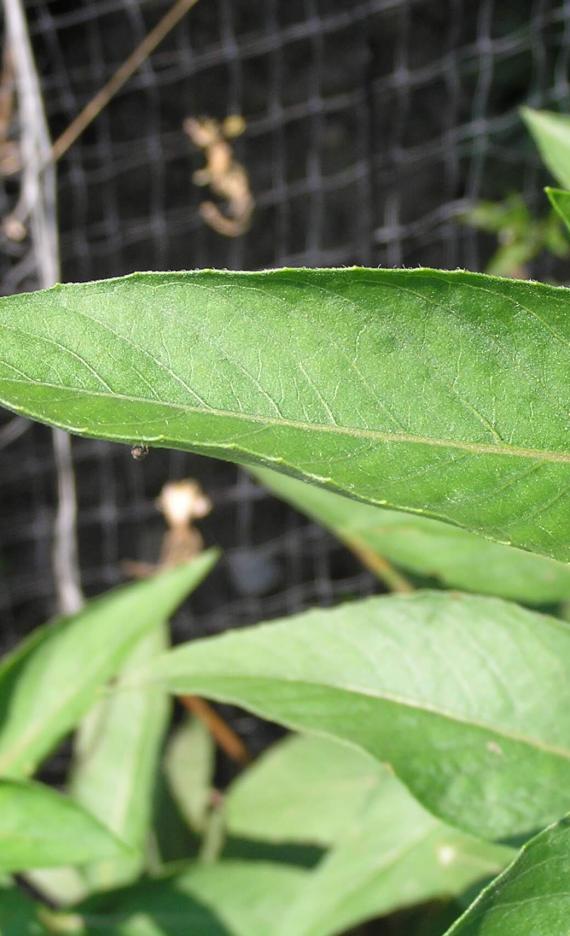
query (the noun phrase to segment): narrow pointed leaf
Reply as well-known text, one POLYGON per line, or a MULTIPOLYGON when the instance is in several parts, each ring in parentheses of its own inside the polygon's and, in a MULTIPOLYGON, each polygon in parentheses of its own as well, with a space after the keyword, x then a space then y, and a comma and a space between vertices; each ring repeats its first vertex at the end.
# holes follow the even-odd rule
POLYGON ((126 853, 126 846, 113 836, 111 832, 74 802, 43 785, 29 782, 0 780, 0 871, 18 872, 24 870, 69 864, 80 865, 95 859, 126 853))
POLYGON ((191 450, 243 463, 270 466, 364 501, 423 514, 475 531, 492 539, 569 561, 570 449, 568 426, 570 403, 570 290, 461 272, 347 269, 343 270, 284 270, 247 274, 208 271, 177 274, 144 274, 105 282, 60 286, 43 292, 0 299, 0 402, 16 411, 84 435, 191 450))
POLYGON ((537 836, 525 845, 514 861, 480 896, 466 913, 448 932, 447 936, 534 936, 568 936, 570 922, 570 817, 566 817, 537 836))
POLYGON ((277 495, 325 526, 350 547, 384 557, 409 572, 438 579, 445 585, 478 593, 495 595, 529 604, 555 603, 570 598, 570 565, 490 541, 473 533, 429 518, 398 511, 382 510, 374 506, 358 503, 317 486, 308 484, 267 469, 253 469, 251 473, 277 495))
POLYGON ((532 135, 544 162, 559 184, 565 188, 570 190, 570 116, 544 110, 537 110, 529 108, 523 108, 521 112, 527 126, 532 135))
MULTIPOLYGON (((567 228, 570 230, 570 192, 564 190, 547 187, 545 191, 552 205, 558 214, 562 219, 567 228)), ((569 159, 570 157, 570 145, 569 147, 569 159)))
POLYGON ((91 864, 84 869, 85 878, 91 889, 107 889, 132 882, 144 867, 145 848, 150 831, 153 791, 170 711, 169 701, 162 690, 147 686, 142 690, 129 684, 131 674, 143 664, 156 658, 169 645, 166 626, 159 626, 146 635, 133 649, 122 669, 110 695, 98 703, 83 722, 76 747, 70 790, 72 797, 131 848, 133 855, 91 864))
POLYGON ((350 741, 391 765, 411 790, 434 814, 471 832, 493 838, 531 832, 563 813, 570 804, 570 625, 495 599, 428 592, 407 596, 369 599, 327 611, 313 611, 275 623, 192 643, 165 655, 144 678, 164 683, 173 692, 194 692, 239 705, 288 726, 350 741))
POLYGON ((0 776, 19 776, 31 774, 43 758, 65 734, 76 725, 92 704, 100 687, 117 671, 135 643, 172 613, 180 602, 206 575, 217 556, 210 551, 188 564, 144 582, 123 587, 91 602, 77 615, 59 620, 37 631, 0 665, 0 776))

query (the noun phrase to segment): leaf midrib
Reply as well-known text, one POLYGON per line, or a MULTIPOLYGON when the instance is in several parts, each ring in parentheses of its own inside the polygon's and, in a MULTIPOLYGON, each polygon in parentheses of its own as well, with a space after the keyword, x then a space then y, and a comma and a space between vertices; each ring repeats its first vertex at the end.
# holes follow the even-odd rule
MULTIPOLYGON (((211 407, 201 408, 170 401, 163 401, 114 392, 110 393, 43 382, 32 381, 32 385, 94 398, 115 400, 157 408, 175 410, 182 414, 202 416, 206 415, 257 423, 269 428, 286 428, 319 433, 329 433, 361 439, 367 439, 386 444, 411 444, 456 449, 469 452, 475 455, 491 455, 529 459, 545 462, 570 464, 570 453, 521 447, 447 439, 403 433, 396 433, 358 427, 348 427, 337 424, 308 423, 304 421, 231 411, 211 407)), ((54 420, 48 420, 52 424, 86 436, 95 435, 95 431, 82 427, 74 427, 67 423, 54 420)), ((0 384, 29 386, 30 381, 0 377, 0 384)), ((156 436, 144 436, 147 443, 166 441, 167 437, 163 434, 156 436)), ((8 408, 16 411, 27 412, 24 406, 17 407, 10 401, 0 400, 8 408)), ((105 437, 123 439, 124 433, 113 434, 110 430, 105 437)), ((224 443, 218 443, 222 448, 224 443)))
MULTIPOLYGON (((502 727, 498 728, 483 721, 479 721, 465 717, 444 708, 437 708, 428 702, 408 699, 388 691, 376 692, 360 687, 345 686, 280 676, 276 678, 247 674, 240 674, 228 678, 243 681, 251 680, 268 682, 273 686, 276 682, 342 693, 374 699, 414 709, 420 712, 431 714, 454 723, 485 731, 505 740, 523 744, 533 749, 570 761, 570 749, 562 748, 502 727)), ((186 692, 188 688, 176 682, 181 677, 167 676, 162 679, 150 680, 161 685, 167 685, 171 692, 186 692)), ((208 673, 206 679, 228 680, 226 675, 208 673)), ((331 737, 331 731, 323 731, 322 734, 331 737)), ((257 714, 263 715, 263 711, 258 709, 257 714)), ((294 727, 293 720, 288 723, 294 727)), ((250 707, 255 711, 254 705, 250 707)))

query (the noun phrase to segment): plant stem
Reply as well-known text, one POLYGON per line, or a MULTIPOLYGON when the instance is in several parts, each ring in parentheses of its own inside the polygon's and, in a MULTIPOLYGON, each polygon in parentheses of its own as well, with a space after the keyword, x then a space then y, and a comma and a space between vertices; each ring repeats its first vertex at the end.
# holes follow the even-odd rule
POLYGON ((343 536, 343 541, 362 563, 366 567, 382 581, 390 591, 397 593, 412 593, 415 589, 411 582, 397 570, 385 559, 355 537, 349 536, 343 536))
POLYGON ((251 756, 244 743, 228 724, 224 720, 205 700, 193 695, 179 696, 179 700, 184 707, 203 722, 217 743, 232 760, 243 766, 251 762, 251 756))

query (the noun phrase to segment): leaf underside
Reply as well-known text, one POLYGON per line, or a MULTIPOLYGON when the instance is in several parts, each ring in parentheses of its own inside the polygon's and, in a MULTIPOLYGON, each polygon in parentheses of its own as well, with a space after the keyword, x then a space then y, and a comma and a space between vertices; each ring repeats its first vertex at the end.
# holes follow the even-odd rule
POLYGON ((320 487, 305 483, 272 470, 256 468, 250 472, 274 493, 330 530, 344 543, 361 554, 379 556, 416 575, 437 579, 448 587, 484 594, 494 595, 532 605, 555 603, 570 599, 570 564, 493 542, 461 528, 426 517, 403 512, 384 509, 351 500, 320 487))

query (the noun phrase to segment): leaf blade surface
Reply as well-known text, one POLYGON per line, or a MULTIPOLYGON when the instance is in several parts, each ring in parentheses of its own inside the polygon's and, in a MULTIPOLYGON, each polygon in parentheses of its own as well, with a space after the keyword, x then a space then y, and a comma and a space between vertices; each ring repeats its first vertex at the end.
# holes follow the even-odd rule
POLYGON ((224 861, 218 863, 194 865, 182 873, 156 881, 145 881, 117 895, 110 895, 106 904, 100 901, 77 908, 84 916, 90 936, 105 936, 111 926, 115 936, 188 936, 193 933, 207 936, 273 936, 276 920, 280 920, 305 879, 306 872, 291 867, 263 862, 224 861))
POLYGON ((126 846, 113 836, 106 828, 70 799, 39 783, 5 780, 0 780, 0 870, 14 872, 65 865, 83 864, 93 859, 120 855, 127 851, 126 846))
POLYGON ((532 135, 544 162, 561 186, 570 190, 570 116, 546 110, 538 110, 524 107, 522 111, 522 115, 529 130, 532 135))
POLYGON ((0 665, 0 776, 26 776, 33 772, 42 759, 65 734, 73 728, 90 707, 99 688, 116 672, 136 641, 173 611, 184 596, 196 586, 211 567, 216 557, 215 551, 199 556, 192 564, 170 571, 147 581, 123 587, 91 602, 77 615, 59 620, 39 629, 0 665))
POLYGON ((260 841, 316 842, 332 846, 308 877, 304 886, 276 931, 297 936, 322 936, 345 931, 363 921, 419 902, 462 893, 465 888, 496 874, 512 858, 513 850, 486 843, 449 828, 426 812, 386 767, 358 749, 327 738, 291 735, 276 744, 232 784, 224 802, 227 827, 231 833, 260 841))
POLYGON ((567 561, 570 557, 570 448, 568 434, 570 347, 570 292, 564 289, 457 272, 350 269, 346 270, 282 270, 256 274, 205 272, 178 274, 144 274, 106 282, 66 286, 0 300, 3 361, 0 367, 0 400, 12 409, 85 435, 192 450, 247 464, 265 464, 371 503, 425 514, 481 533, 487 537, 567 561))
POLYGON ((563 190, 547 187, 545 191, 552 205, 568 229, 570 230, 570 192, 563 190))
POLYGON ((414 904, 461 893, 464 889, 496 874, 512 856, 511 849, 485 843, 448 827, 423 810, 394 777, 385 776, 384 781, 352 827, 336 844, 307 879, 306 884, 278 930, 280 936, 294 933, 300 936, 330 936, 346 932, 351 927, 373 917, 384 915, 414 904))
POLYGON ((502 936, 507 933, 511 936, 567 936, 570 917, 570 892, 568 888, 570 873, 570 818, 566 817, 541 833, 525 845, 513 862, 478 898, 456 924, 450 928, 445 936, 502 936))
POLYGON ((286 620, 198 642, 165 655, 142 679, 157 680, 175 692, 194 692, 239 705, 294 729, 335 737, 356 744, 391 766, 419 800, 443 820, 490 839, 529 833, 563 812, 570 799, 570 627, 557 619, 542 616, 496 599, 429 593, 370 599, 326 611, 312 611, 286 620))
POLYGON ((375 554, 414 574, 436 578, 449 587, 497 596, 533 605, 547 604, 567 600, 570 595, 570 565, 490 541, 466 530, 422 516, 379 508, 358 502, 268 469, 250 469, 251 473, 274 493, 330 530, 350 548, 375 554))
POLYGON ((196 718, 187 718, 173 733, 169 740, 164 757, 164 773, 172 795, 189 828, 198 833, 204 832, 211 803, 215 762, 215 747, 211 734, 202 722, 196 718))
POLYGON ((144 663, 158 657, 168 646, 167 626, 163 625, 153 629, 136 644, 119 673, 111 694, 97 703, 84 720, 77 737, 71 774, 70 793, 74 800, 106 826, 132 849, 132 855, 89 864, 82 872, 90 888, 94 890, 108 889, 129 883, 136 878, 144 866, 145 850, 151 827, 152 798, 161 752, 170 714, 169 701, 163 692, 151 689, 140 690, 129 686, 129 675, 144 663))
POLYGON ((225 822, 230 834, 246 838, 274 842, 301 842, 326 846, 333 844, 353 823, 371 797, 385 780, 387 768, 361 750, 324 737, 289 735, 282 741, 275 744, 233 782, 225 797, 225 822))

